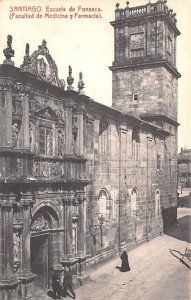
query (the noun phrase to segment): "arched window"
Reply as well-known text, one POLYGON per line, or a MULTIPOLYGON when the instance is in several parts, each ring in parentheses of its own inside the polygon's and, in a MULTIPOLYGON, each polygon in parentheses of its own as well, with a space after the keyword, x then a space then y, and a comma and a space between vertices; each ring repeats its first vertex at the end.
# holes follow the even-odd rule
POLYGON ((104 155, 107 155, 108 153, 108 127, 109 125, 107 121, 103 118, 100 120, 99 129, 99 135, 100 153, 104 155))
POLYGON ((134 28, 133 29, 130 35, 130 57, 135 58, 133 57, 137 57, 144 56, 145 52, 145 32, 143 27, 142 26, 138 26, 134 28))
POLYGON ((138 160, 139 156, 139 151, 140 137, 140 133, 138 129, 136 128, 134 128, 132 132, 132 156, 133 160, 138 160))
POLYGON ((135 186, 132 190, 130 197, 131 201, 131 215, 136 215, 136 209, 137 199, 138 191, 136 187, 135 186))
POLYGON ((158 216, 160 213, 160 192, 158 189, 155 193, 155 216, 158 216))
POLYGON ((98 202, 98 207, 99 205, 98 210, 99 210, 98 213, 101 217, 102 214, 103 216, 106 220, 109 220, 111 218, 112 212, 112 200, 110 198, 108 193, 106 189, 101 189, 100 193, 99 191, 98 202))

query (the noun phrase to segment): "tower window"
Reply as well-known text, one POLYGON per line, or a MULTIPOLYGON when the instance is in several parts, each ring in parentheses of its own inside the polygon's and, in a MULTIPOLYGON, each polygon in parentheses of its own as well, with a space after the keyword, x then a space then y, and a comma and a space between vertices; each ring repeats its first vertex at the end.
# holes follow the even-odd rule
POLYGON ((138 25, 137 32, 134 33, 130 35, 130 57, 132 57, 132 58, 144 56, 145 42, 145 35, 143 27, 139 26, 138 25))
POLYGON ((2 100, 1 105, 2 108, 6 108, 6 100, 5 93, 3 90, 1 93, 2 98, 1 96, 2 100))
POLYGON ((138 93, 134 93, 133 96, 133 100, 136 101, 138 100, 138 93))

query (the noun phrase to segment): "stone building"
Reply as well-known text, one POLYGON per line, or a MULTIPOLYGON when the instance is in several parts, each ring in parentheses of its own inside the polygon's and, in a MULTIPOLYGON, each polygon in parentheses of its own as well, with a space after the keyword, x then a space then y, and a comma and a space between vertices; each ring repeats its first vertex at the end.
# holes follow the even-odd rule
POLYGON ((122 249, 150 239, 162 233, 165 228, 176 221, 177 191, 177 81, 180 76, 176 68, 176 38, 180 33, 177 28, 175 15, 167 6, 165 1, 158 1, 130 9, 128 5, 123 9, 117 4, 115 12, 115 21, 110 23, 114 28, 114 62, 110 68, 113 75, 113 86, 112 107, 108 107, 93 100, 84 94, 84 84, 81 72, 79 76, 78 91, 74 90, 71 66, 66 82, 58 78, 58 70, 55 62, 50 54, 45 39, 34 53, 29 54, 29 44, 27 44, 23 63, 18 69, 12 60, 14 54, 11 35, 7 36, 7 46, 4 50, 5 59, 0 68, 0 264, 0 299, 30 299, 34 295, 33 286, 50 287, 53 270, 58 270, 63 277, 63 268, 67 265, 71 266, 75 284, 82 284, 87 278, 85 270, 119 253, 122 249))
POLYGON ((184 188, 191 188, 191 149, 184 149, 182 148, 180 153, 178 155, 178 183, 179 187, 184 188))

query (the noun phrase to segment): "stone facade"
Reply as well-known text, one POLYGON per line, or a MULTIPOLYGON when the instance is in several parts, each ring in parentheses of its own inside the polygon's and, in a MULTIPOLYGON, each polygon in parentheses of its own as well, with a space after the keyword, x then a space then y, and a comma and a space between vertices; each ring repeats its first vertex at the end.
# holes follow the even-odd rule
POLYGON ((184 188, 191 188, 191 149, 184 149, 182 148, 180 153, 178 155, 178 183, 179 187, 184 188))
POLYGON ((84 84, 81 71, 79 75, 78 91, 74 91, 71 65, 66 82, 58 78, 57 66, 49 52, 46 41, 43 40, 36 51, 30 55, 28 43, 22 66, 15 67, 13 61, 12 37, 8 36, 7 47, 4 51, 5 59, 0 68, 0 217, 2 229, 0 235, 0 299, 33 299, 33 286, 50 288, 52 272, 58 270, 62 279, 64 266, 71 266, 75 285, 81 284, 87 280, 86 268, 90 268, 112 257, 123 249, 143 242, 163 233, 166 227, 176 222, 177 193, 177 101, 177 80, 179 74, 175 66, 175 38, 179 33, 175 23, 175 18, 167 7, 164 0, 157 3, 135 8, 116 9, 116 19, 112 24, 115 29, 115 60, 111 68, 113 75, 113 107, 108 107, 94 101, 84 93, 84 84), (174 46, 170 56, 165 53, 166 39, 155 41, 152 22, 158 23, 160 36, 164 30, 170 30, 169 37, 174 46), (130 40, 132 44, 133 55, 129 61, 127 48, 130 40), (151 41, 145 41, 145 29, 151 41), (123 54, 119 54, 119 48, 123 50, 123 54))

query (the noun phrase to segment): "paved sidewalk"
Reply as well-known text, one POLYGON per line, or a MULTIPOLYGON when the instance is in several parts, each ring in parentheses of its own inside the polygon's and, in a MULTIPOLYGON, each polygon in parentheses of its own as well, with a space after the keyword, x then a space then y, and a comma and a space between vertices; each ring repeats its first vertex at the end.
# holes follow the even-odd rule
MULTIPOLYGON (((188 236, 184 235, 182 241, 179 236, 170 236, 171 234, 157 237, 151 241, 129 251, 128 252, 131 270, 130 272, 122 273, 114 267, 120 266, 120 259, 117 258, 106 264, 91 274, 90 281, 85 285, 75 290, 77 300, 150 300, 190 300, 191 298, 189 291, 191 286, 190 273, 189 269, 170 253, 169 249, 174 249, 184 253, 186 248, 191 249, 191 245, 188 242, 188 236)), ((180 218, 178 222, 178 230, 181 231, 181 227, 185 231, 185 226, 190 227, 191 209, 185 208, 180 208, 178 211, 180 218)), ((36 298, 41 300, 52 299, 47 296, 36 298)), ((69 296, 63 299, 71 299, 69 296)), ((186 233, 190 234, 189 229, 186 233)))

